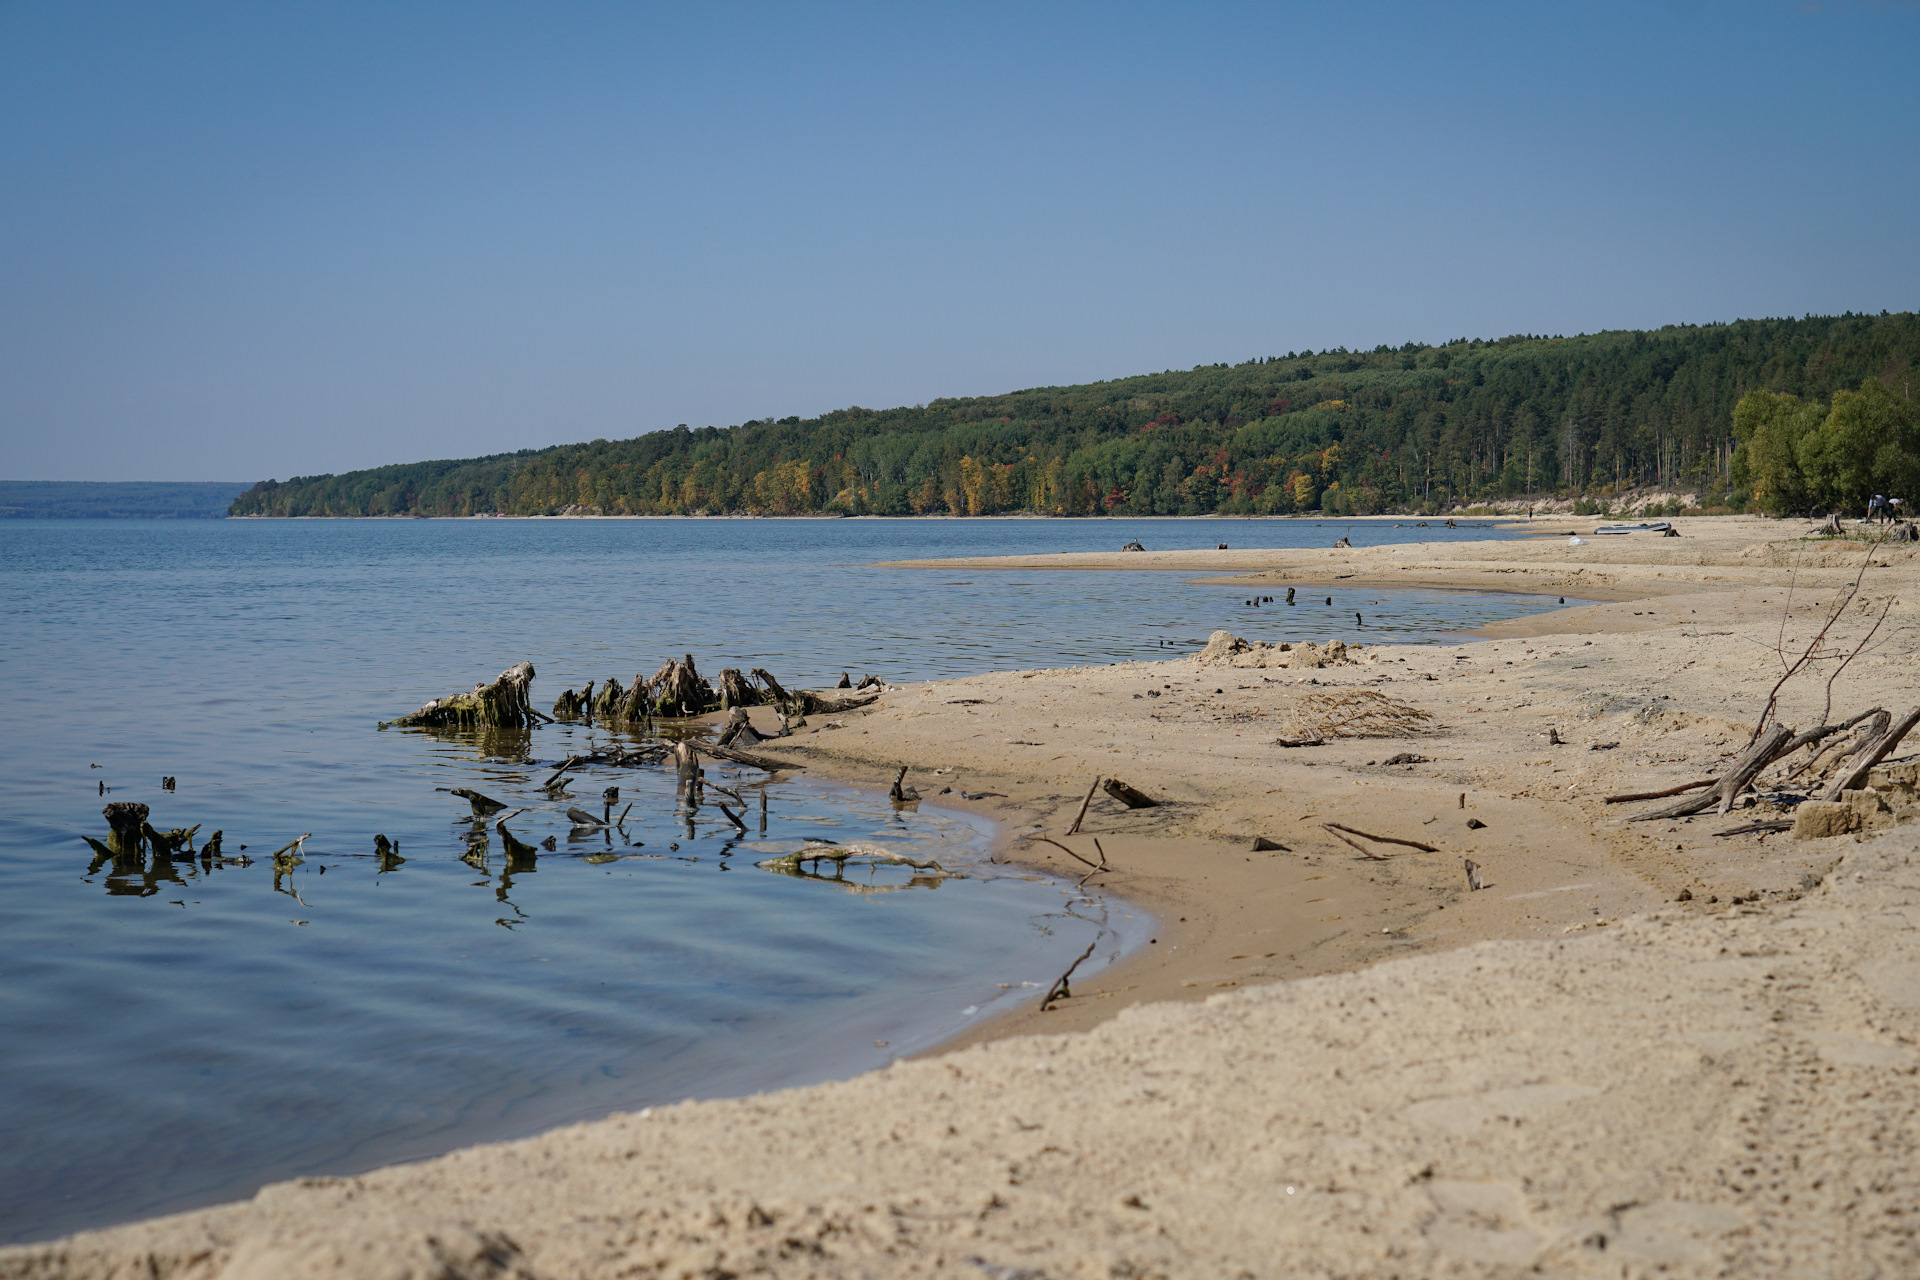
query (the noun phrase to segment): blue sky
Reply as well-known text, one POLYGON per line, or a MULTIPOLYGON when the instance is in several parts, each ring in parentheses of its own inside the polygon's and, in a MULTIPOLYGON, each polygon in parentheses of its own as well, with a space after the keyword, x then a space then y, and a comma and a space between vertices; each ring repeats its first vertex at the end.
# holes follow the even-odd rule
POLYGON ((0 477, 56 479, 276 478, 862 405, 883 406, 1332 346, 1915 307, 1920 282, 1920 5, 1671 2, 1645 5, 953 5, 55 4, 0 1, 0 477))

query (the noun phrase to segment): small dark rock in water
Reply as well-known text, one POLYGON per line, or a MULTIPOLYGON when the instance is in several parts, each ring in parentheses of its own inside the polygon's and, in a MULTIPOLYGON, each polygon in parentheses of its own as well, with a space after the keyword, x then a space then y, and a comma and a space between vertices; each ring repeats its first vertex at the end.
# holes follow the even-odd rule
POLYGON ((550 852, 555 850, 557 846, 556 837, 549 836, 540 842, 542 848, 550 852))
POLYGON ((170 792, 176 790, 176 780, 174 776, 163 776, 161 784, 163 789, 170 792))
POLYGON ((1470 829, 1481 829, 1485 828, 1486 824, 1477 818, 1469 818, 1465 825, 1470 829))
POLYGON ((1693 897, 1690 888, 1683 888, 1677 896, 1675 901, 1680 902, 1687 902, 1692 901, 1693 897))

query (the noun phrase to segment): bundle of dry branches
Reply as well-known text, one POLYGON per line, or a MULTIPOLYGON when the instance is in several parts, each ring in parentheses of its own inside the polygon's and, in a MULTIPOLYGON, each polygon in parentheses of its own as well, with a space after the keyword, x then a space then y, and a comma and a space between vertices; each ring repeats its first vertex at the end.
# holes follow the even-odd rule
POLYGON ((1408 703, 1371 690, 1343 690, 1338 692, 1309 694, 1302 697, 1289 715, 1287 737, 1294 739, 1379 738, 1414 736, 1436 729, 1432 715, 1408 703))

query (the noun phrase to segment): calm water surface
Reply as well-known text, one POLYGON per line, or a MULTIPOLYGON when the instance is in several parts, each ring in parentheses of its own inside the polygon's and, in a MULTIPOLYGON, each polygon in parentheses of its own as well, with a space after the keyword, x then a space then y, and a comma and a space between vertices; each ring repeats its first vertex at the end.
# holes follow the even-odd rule
MULTIPOLYGON (((986 832, 953 811, 897 812, 879 796, 794 776, 709 768, 751 802, 745 838, 711 810, 676 821, 670 773, 652 768, 586 771, 557 804, 538 789, 552 762, 608 736, 583 725, 486 736, 377 731, 374 723, 531 659, 542 707, 568 685, 651 672, 665 656, 694 653, 704 672, 761 666, 802 687, 872 671, 898 682, 1009 667, 1160 657, 1222 625, 1266 639, 1356 638, 1350 614, 1363 610, 1370 640, 1426 641, 1553 602, 1480 593, 1336 590, 1335 605, 1249 612, 1234 589, 1188 585, 1175 573, 965 573, 871 569, 881 559, 1067 550, 1327 544, 1348 526, 1287 521, 841 521, 0 522, 0 670, 11 711, 0 747, 0 965, 0 1240, 24 1240, 245 1195, 276 1177, 356 1170, 652 1103, 753 1091, 850 1074, 927 1045, 1048 982, 1091 940, 1106 964, 1148 926, 1124 905, 986 864, 986 832), (190 858, 98 865, 80 835, 103 836, 106 799, 150 804, 154 826, 223 830, 227 864, 190 858), (756 865, 813 837, 876 842, 962 874, 852 867, 839 883, 775 874, 756 865), (514 863, 444 789, 465 785, 529 809, 511 823, 518 839, 557 847, 514 863), (615 784, 629 810, 623 830, 577 836, 562 812, 615 784), (398 840, 403 861, 381 869, 373 834, 398 840), (276 866, 271 853, 306 832, 300 864, 276 866)), ((1416 531, 1353 525, 1355 544, 1412 539, 1416 531)), ((1501 536, 1489 529, 1422 529, 1424 540, 1501 536)))

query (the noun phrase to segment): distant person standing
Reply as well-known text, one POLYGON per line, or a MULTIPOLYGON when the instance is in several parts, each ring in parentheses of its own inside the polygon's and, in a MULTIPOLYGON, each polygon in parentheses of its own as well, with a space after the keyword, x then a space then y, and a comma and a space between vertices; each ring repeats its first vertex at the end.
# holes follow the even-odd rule
POLYGON ((1886 498, 1880 494, 1875 494, 1870 500, 1868 509, 1867 518, 1869 522, 1877 520, 1884 520, 1886 511, 1886 498))

